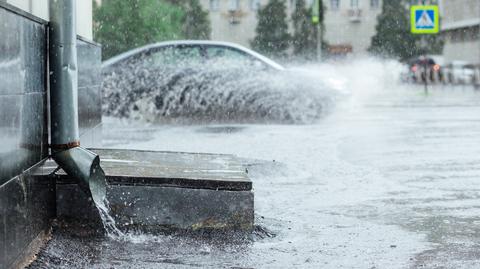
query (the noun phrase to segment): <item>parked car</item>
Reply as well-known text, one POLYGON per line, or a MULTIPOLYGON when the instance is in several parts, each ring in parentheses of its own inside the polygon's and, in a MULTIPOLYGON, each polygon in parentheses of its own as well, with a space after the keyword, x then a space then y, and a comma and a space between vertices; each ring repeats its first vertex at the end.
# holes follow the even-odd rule
POLYGON ((449 82, 455 84, 470 84, 474 82, 475 76, 475 69, 474 65, 464 61, 454 61, 446 65, 446 73, 448 81, 449 82))
POLYGON ((132 63, 144 65, 150 67, 181 68, 179 67, 198 68, 203 68, 206 64, 219 66, 228 63, 228 67, 279 70, 284 70, 284 67, 270 59, 256 52, 236 44, 226 42, 208 41, 188 41, 178 41, 162 42, 145 46, 131 50, 111 58, 103 62, 102 65, 104 72, 111 72, 118 68, 122 68, 127 64, 132 63))

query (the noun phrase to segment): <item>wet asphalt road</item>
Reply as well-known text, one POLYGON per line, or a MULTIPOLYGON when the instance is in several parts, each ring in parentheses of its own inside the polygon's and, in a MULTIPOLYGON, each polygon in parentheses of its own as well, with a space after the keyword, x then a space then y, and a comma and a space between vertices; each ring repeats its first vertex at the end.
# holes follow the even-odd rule
POLYGON ((112 119, 105 119, 104 142, 106 147, 226 153, 232 153, 244 158, 254 184, 257 224, 271 231, 275 236, 256 236, 254 240, 241 243, 220 242, 214 239, 204 240, 166 236, 133 236, 131 243, 115 242, 104 239, 86 240, 58 233, 44 251, 33 268, 196 268, 463 268, 480 268, 480 92, 467 87, 435 87, 426 95, 421 87, 398 85, 389 81, 347 80, 347 87, 354 85, 358 88, 339 102, 334 112, 313 125, 238 125, 160 126, 137 123, 127 123, 112 119))

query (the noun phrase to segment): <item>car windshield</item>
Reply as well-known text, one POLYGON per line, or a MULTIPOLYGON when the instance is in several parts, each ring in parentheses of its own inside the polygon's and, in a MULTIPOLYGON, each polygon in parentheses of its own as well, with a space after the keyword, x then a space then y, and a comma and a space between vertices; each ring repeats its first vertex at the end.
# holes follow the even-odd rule
POLYGON ((206 56, 211 63, 218 65, 225 65, 229 67, 238 68, 261 67, 265 67, 265 65, 260 59, 256 59, 252 56, 244 52, 231 48, 219 46, 207 46, 205 48, 206 56))

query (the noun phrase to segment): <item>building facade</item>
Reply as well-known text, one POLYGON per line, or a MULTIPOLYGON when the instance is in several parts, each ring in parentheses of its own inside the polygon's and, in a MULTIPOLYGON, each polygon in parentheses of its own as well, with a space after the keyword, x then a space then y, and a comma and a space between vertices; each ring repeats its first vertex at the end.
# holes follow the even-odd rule
POLYGON ((377 21, 377 16, 381 13, 382 5, 382 0, 323 0, 326 7, 325 20, 324 19, 325 28, 324 39, 328 42, 330 46, 329 50, 331 54, 348 54, 359 55, 366 54, 372 37, 375 33, 375 28, 377 21))
MULTIPOLYGON (((335 54, 344 54, 348 53, 359 54, 365 53, 375 32, 376 17, 381 11, 381 0, 323 0, 323 4, 326 9, 324 23, 325 27, 324 38, 331 46, 330 51, 335 54)), ((249 47, 251 41, 255 35, 255 28, 257 24, 257 10, 261 7, 267 4, 268 0, 201 0, 202 7, 208 11, 212 28, 211 39, 216 40, 234 42, 249 47)), ((291 27, 291 16, 295 7, 295 0, 286 0, 286 11, 288 15, 287 21, 291 27)), ((307 5, 311 6, 314 0, 307 0, 307 5)))
MULTIPOLYGON (((211 24, 211 40, 233 42, 250 48, 250 42, 255 36, 255 30, 257 23, 257 10, 261 7, 267 4, 268 0, 200 0, 203 8, 208 11, 211 24)), ((291 14, 294 4, 292 0, 286 0, 287 14, 291 14)))
POLYGON ((446 62, 459 61, 463 61, 475 64, 480 65, 480 0, 443 0, 441 3, 441 9, 443 14, 441 24, 441 29, 445 43, 443 52, 446 62))

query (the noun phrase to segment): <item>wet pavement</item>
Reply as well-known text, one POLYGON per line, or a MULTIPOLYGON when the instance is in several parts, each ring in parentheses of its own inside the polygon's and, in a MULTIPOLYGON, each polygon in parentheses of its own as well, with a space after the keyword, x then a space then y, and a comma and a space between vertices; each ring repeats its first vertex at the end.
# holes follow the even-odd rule
POLYGON ((152 150, 165 150, 237 154, 248 167, 254 188, 257 231, 252 237, 230 239, 214 235, 205 237, 131 235, 125 243, 105 239, 89 239, 58 232, 32 268, 296 268, 480 268, 480 92, 468 87, 435 86, 426 95, 422 87, 396 84, 391 77, 375 73, 380 68, 378 63, 363 62, 355 67, 335 67, 327 70, 348 93, 331 114, 311 125, 191 125, 185 126, 145 124, 106 118, 104 125, 104 146, 152 150))

